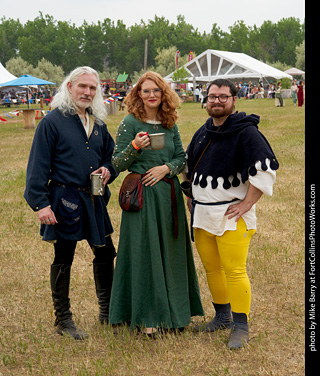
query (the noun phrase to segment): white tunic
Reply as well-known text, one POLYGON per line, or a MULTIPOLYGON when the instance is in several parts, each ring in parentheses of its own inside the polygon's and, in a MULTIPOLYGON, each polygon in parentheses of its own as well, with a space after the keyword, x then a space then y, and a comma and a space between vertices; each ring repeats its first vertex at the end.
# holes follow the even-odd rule
MULTIPOLYGON (((236 198, 243 200, 247 193, 250 184, 257 188, 265 194, 271 196, 273 192, 273 185, 276 179, 276 172, 270 168, 270 160, 266 158, 266 163, 269 168, 265 171, 262 170, 260 160, 256 164, 257 173, 254 177, 249 175, 249 179, 244 183, 241 182, 241 173, 237 176, 240 181, 240 185, 236 187, 231 186, 228 190, 223 188, 223 178, 218 178, 218 187, 214 189, 211 188, 211 177, 207 176, 207 187, 201 188, 199 184, 197 185, 192 184, 192 192, 195 200, 206 203, 212 203, 224 201, 230 201, 236 198)), ((194 209, 193 228, 201 228, 215 235, 221 236, 227 230, 236 230, 237 223, 235 221, 235 217, 229 220, 225 214, 229 206, 238 203, 239 201, 220 205, 206 205, 196 204, 194 209)), ((242 216, 247 225, 247 229, 256 229, 256 225, 255 204, 251 209, 242 216)), ((232 177, 228 180, 232 183, 232 177)))

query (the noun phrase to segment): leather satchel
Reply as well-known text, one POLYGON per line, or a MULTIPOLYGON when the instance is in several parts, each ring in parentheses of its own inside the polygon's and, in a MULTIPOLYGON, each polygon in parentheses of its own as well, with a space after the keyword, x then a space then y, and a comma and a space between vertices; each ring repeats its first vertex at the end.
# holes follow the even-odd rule
POLYGON ((133 212, 137 212, 141 210, 143 203, 143 186, 141 182, 141 174, 133 173, 129 173, 125 178, 120 189, 119 196, 119 202, 120 206, 124 211, 133 212))

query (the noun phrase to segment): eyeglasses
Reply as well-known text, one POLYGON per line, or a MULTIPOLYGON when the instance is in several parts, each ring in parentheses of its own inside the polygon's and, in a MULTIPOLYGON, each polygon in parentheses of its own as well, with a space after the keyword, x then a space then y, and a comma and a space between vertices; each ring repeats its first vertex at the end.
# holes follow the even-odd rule
POLYGON ((162 90, 163 89, 157 88, 155 89, 150 89, 152 90, 146 89, 142 90, 142 93, 147 96, 148 95, 150 95, 152 91, 154 95, 157 96, 161 94, 162 90))
POLYGON ((218 99, 220 103, 225 103, 227 102, 229 97, 234 97, 231 95, 223 95, 217 96, 213 95, 209 95, 207 98, 207 101, 210 103, 214 103, 216 99, 218 99))

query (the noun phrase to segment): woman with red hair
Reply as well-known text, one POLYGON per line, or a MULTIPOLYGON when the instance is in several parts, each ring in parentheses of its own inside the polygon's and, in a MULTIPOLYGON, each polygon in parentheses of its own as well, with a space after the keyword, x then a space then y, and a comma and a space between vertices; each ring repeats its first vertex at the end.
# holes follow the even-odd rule
POLYGON ((178 116, 176 110, 180 103, 179 97, 159 74, 147 71, 138 81, 125 100, 129 115, 124 118, 117 131, 115 148, 113 156, 113 165, 118 172, 127 170, 142 175, 141 179, 143 186, 143 205, 140 211, 134 212, 123 211, 122 216, 118 252, 110 304, 110 324, 126 323, 133 329, 137 327, 150 336, 154 336, 158 329, 181 329, 189 324, 192 316, 203 315, 198 283, 189 234, 184 203, 177 175, 185 168, 185 154, 176 122, 178 116), (150 136, 156 133, 165 133, 165 147, 160 150, 150 149, 150 136))

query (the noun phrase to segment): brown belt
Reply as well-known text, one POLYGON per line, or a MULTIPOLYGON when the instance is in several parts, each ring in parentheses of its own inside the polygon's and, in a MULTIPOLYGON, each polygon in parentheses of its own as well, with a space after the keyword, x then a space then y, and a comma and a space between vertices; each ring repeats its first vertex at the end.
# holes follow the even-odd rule
POLYGON ((51 181, 50 180, 49 187, 55 185, 63 188, 67 188, 69 186, 76 188, 78 191, 82 191, 87 193, 87 194, 91 195, 91 188, 89 187, 80 187, 72 185, 68 185, 55 181, 51 181))

